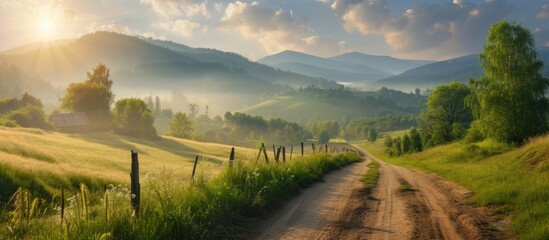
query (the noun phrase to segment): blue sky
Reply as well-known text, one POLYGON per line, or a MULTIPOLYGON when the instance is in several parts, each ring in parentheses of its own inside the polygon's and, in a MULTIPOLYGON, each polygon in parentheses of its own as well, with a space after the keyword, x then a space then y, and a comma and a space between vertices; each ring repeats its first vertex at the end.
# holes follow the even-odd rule
POLYGON ((326 57, 352 51, 406 58, 440 60, 480 51, 490 25, 502 19, 518 21, 533 32, 538 46, 549 46, 549 2, 545 0, 346 0, 265 0, 250 1, 206 0, 105 0, 87 1, 53 0, 1 0, 0 8, 0 51, 28 43, 48 40, 74 38, 86 33, 98 30, 105 30, 169 40, 195 47, 204 47, 236 52, 255 60, 267 55, 289 49, 326 57))

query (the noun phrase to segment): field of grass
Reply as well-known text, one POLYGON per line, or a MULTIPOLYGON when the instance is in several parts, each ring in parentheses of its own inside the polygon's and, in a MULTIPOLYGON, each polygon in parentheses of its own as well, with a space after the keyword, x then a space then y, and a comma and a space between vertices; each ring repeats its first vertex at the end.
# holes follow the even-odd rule
POLYGON ((330 119, 341 120, 344 115, 354 118, 362 118, 374 117, 380 115, 385 115, 388 111, 395 114, 404 113, 394 109, 380 108, 369 107, 366 112, 359 104, 356 100, 340 99, 335 102, 328 102, 318 98, 311 93, 305 92, 286 96, 278 96, 253 106, 238 110, 238 112, 254 115, 262 116, 267 119, 272 118, 280 118, 305 124, 311 119, 316 116, 325 119, 330 119))
POLYGON ((108 134, 65 134, 32 129, 0 128, 0 136, 3 140, 0 144, 0 183, 2 187, 0 203, 0 236, 12 239, 215 239, 226 237, 238 237, 243 233, 242 222, 270 211, 311 183, 320 179, 329 171, 360 160, 356 154, 337 155, 313 154, 294 158, 283 164, 256 162, 257 149, 236 148, 235 166, 230 167, 226 164, 231 146, 163 137, 161 141, 151 141, 108 134), (128 188, 130 167, 130 149, 139 152, 141 183, 141 203, 139 216, 135 216, 130 205, 131 196, 128 188), (205 157, 199 164, 194 180, 190 179, 193 160, 196 155, 205 157), (60 188, 64 188, 64 203, 60 199, 60 188))
MULTIPOLYGON (((197 172, 207 171, 214 174, 220 171, 222 165, 228 161, 231 146, 219 144, 204 143, 168 137, 164 137, 159 141, 152 141, 103 133, 82 135, 78 134, 65 134, 34 129, 6 128, 0 128, 0 182, 3 186, 0 190, 0 202, 4 201, 16 191, 18 187, 23 187, 38 193, 45 198, 59 193, 61 186, 77 186, 82 182, 92 188, 101 187, 105 184, 114 183, 128 184, 130 180, 129 176, 131 159, 130 150, 139 152, 140 170, 142 175, 158 173, 164 169, 182 177, 190 177, 195 156, 200 156, 197 172)), ((248 159, 248 155, 253 155, 257 154, 256 150, 236 147, 236 157, 240 159, 248 159)))
POLYGON ((361 144, 374 155, 390 163, 436 173, 475 192, 475 196, 471 203, 486 206, 503 216, 509 216, 510 222, 510 230, 516 234, 520 239, 549 239, 549 135, 532 140, 521 147, 515 148, 488 140, 473 144, 458 142, 433 148, 422 152, 391 158, 385 153, 382 138, 373 143, 365 142, 361 144))

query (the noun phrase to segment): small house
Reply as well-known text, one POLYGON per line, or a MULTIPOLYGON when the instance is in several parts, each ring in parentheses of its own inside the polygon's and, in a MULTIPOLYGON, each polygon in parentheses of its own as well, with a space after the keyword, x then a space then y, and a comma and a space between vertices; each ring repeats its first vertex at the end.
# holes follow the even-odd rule
POLYGON ((91 125, 88 117, 85 112, 77 112, 73 113, 65 113, 51 114, 49 118, 55 125, 60 131, 67 132, 86 132, 90 130, 91 125))

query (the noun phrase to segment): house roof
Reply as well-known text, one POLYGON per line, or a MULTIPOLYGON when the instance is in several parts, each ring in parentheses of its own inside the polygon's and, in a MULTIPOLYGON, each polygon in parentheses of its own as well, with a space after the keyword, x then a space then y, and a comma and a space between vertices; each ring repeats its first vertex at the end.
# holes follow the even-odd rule
POLYGON ((90 122, 85 112, 76 112, 74 113, 66 113, 54 114, 50 115, 50 120, 54 122, 56 126, 60 128, 67 127, 82 127, 89 126, 90 122))

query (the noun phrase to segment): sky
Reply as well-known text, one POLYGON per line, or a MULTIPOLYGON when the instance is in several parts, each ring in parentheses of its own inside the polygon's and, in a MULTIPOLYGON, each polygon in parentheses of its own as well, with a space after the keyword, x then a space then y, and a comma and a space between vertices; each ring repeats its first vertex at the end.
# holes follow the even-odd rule
POLYGON ((109 31, 173 41, 194 47, 214 48, 225 51, 236 52, 254 60, 286 50, 293 50, 324 57, 329 57, 352 51, 410 59, 442 60, 481 51, 490 26, 494 23, 503 19, 518 22, 531 31, 538 47, 544 46, 549 47, 549 1, 545 0, 263 0, 250 1, 218 0, 13 0, 0 0, 0 50, 6 50, 29 43, 61 39, 72 39, 97 30, 109 31))

